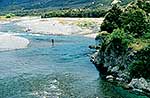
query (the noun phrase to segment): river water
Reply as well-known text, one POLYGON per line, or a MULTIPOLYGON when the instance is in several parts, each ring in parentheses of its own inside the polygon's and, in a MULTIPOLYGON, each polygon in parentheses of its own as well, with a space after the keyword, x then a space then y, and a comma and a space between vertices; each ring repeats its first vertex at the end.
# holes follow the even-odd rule
POLYGON ((29 39, 30 41, 28 48, 19 50, 6 51, 0 52, 0 98, 148 98, 144 96, 138 96, 129 92, 104 81, 99 78, 99 73, 94 66, 89 60, 89 55, 93 52, 87 46, 94 44, 94 39, 87 38, 79 36, 59 36, 43 35, 26 33, 22 31, 20 27, 16 26, 15 23, 9 23, 7 24, 0 25, 0 31, 4 33, 8 33, 13 35, 17 35, 29 39), (51 39, 55 39, 55 44, 53 47, 51 44, 51 39))

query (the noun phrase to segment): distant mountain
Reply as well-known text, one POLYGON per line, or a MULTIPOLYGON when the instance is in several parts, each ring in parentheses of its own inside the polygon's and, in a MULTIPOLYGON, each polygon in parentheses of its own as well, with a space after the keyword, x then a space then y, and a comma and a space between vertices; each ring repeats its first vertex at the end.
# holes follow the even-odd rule
POLYGON ((87 5, 93 2, 95 0, 0 0, 0 8, 5 10, 7 7, 7 10, 12 10, 27 9, 32 9, 47 8, 55 8, 53 9, 60 8, 64 8, 68 7, 66 8, 73 7, 79 7, 87 5))
MULTIPOLYGON (((110 5, 113 0, 0 0, 0 9, 1 11, 6 10, 27 10, 34 9, 49 8, 53 9, 66 8, 75 8, 79 7, 92 6, 101 6, 110 5)), ((124 2, 129 1, 133 1, 131 0, 121 0, 124 2)))

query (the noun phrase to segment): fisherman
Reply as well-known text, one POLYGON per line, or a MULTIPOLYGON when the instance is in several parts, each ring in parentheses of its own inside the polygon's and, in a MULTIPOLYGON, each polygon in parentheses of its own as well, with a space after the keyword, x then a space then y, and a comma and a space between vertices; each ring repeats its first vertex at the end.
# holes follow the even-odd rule
POLYGON ((51 39, 52 45, 53 47, 54 45, 54 39, 51 39))

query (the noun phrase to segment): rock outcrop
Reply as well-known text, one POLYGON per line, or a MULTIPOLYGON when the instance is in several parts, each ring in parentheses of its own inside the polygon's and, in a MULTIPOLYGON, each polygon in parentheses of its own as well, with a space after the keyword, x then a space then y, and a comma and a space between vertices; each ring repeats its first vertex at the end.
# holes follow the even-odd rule
POLYGON ((99 45, 98 49, 95 45, 96 52, 92 55, 91 56, 91 61, 96 67, 102 77, 103 78, 110 82, 116 82, 124 84, 124 83, 127 85, 123 85, 124 87, 132 90, 138 92, 146 94, 149 94, 150 92, 150 86, 146 79, 142 78, 138 78, 134 79, 131 75, 130 71, 129 70, 129 66, 132 62, 137 60, 137 56, 139 52, 133 50, 128 48, 125 48, 120 45, 115 44, 113 47, 114 43, 112 42, 110 43, 105 46, 104 45, 105 42, 104 37, 105 36, 108 34, 106 33, 100 36, 99 37, 100 40, 96 40, 99 41, 99 45))

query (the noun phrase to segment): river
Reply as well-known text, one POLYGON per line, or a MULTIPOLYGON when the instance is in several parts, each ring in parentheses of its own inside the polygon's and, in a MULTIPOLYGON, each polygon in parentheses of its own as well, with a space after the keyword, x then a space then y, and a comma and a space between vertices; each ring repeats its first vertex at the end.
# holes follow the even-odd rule
POLYGON ((48 35, 32 34, 23 32, 21 28, 17 26, 13 23, 1 24, 0 32, 7 33, 24 37, 30 40, 30 44, 29 44, 28 48, 19 50, 6 51, 0 52, 0 98, 148 98, 144 96, 138 96, 129 92, 104 81, 99 78, 99 73, 89 59, 89 56, 92 52, 92 50, 88 49, 88 46, 94 44, 94 39, 82 37, 83 36, 56 36, 48 35), (53 47, 51 43, 51 38, 56 41, 53 47))

